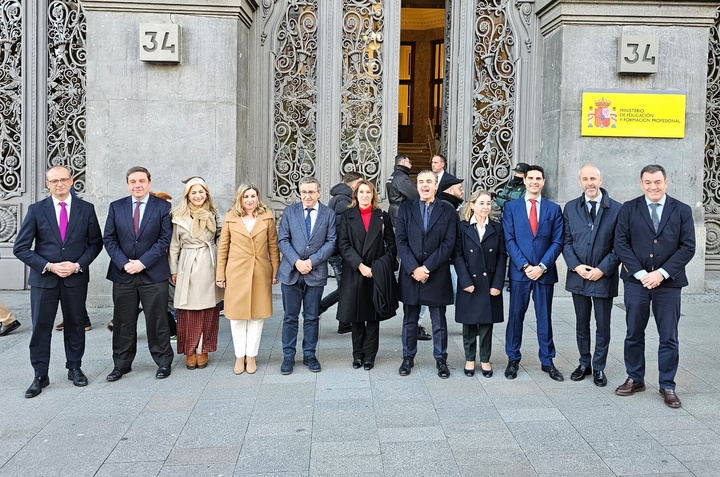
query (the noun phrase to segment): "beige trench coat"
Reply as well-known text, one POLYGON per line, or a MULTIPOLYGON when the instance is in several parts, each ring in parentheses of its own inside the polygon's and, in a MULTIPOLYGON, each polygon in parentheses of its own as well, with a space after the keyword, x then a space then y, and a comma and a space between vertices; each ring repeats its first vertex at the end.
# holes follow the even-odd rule
POLYGON ((215 307, 222 298, 223 292, 215 283, 215 274, 217 250, 215 242, 215 233, 205 229, 198 238, 193 238, 190 233, 191 221, 190 216, 180 218, 173 218, 173 232, 169 250, 169 262, 171 274, 177 274, 173 306, 178 309, 189 310, 202 310, 215 307))
POLYGON ((257 217, 252 232, 248 232, 241 218, 230 211, 225 217, 218 245, 218 257, 216 281, 226 280, 224 314, 229 319, 269 318, 272 314, 272 279, 276 277, 280 261, 274 217, 271 210, 257 217))

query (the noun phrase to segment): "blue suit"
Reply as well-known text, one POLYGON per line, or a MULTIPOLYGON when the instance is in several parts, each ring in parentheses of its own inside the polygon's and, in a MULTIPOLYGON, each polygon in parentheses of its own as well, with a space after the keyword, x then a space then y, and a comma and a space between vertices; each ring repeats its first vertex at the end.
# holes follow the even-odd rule
POLYGON ((655 233, 645 197, 642 196, 624 203, 620 211, 615 236, 615 252, 621 262, 621 277, 624 282, 624 298, 626 309, 627 332, 624 353, 627 375, 636 382, 644 382, 645 366, 644 348, 645 344, 644 332, 649 319, 650 305, 654 314, 659 336, 658 363, 660 389, 674 389, 679 358, 678 343, 678 325, 680 316, 681 288, 688 285, 685 268, 695 253, 695 231, 691 207, 667 195, 661 215, 658 229, 655 233), (650 272, 661 268, 669 274, 669 278, 664 279, 657 288, 647 289, 633 275, 642 270, 650 272))
POLYGON ((287 206, 280 221, 278 236, 278 245, 282 258, 277 277, 281 284, 284 312, 282 335, 283 353, 285 357, 293 358, 296 351, 299 315, 302 305, 303 313, 303 357, 315 356, 319 333, 319 307, 328 274, 327 261, 336 251, 336 227, 334 210, 318 202, 317 216, 309 237, 306 228, 304 208, 302 202, 287 206), (295 261, 310 259, 313 269, 303 276, 295 266, 295 261))
POLYGON ((67 369, 80 368, 85 346, 84 320, 86 313, 85 305, 89 278, 89 266, 102 250, 102 238, 97 217, 93 205, 74 196, 71 201, 65 240, 61 240, 53 199, 49 197, 30 206, 14 244, 13 252, 17 258, 30 267, 29 283, 31 287, 31 303, 33 330, 30 342, 30 358, 36 377, 47 376, 50 356, 50 347, 53 325, 59 302, 63 311, 66 364, 67 369), (48 263, 57 263, 67 261, 79 264, 81 270, 64 278, 44 269, 48 263))
POLYGON ((113 321, 113 358, 115 367, 125 372, 130 369, 137 351, 137 329, 138 309, 141 303, 145 315, 148 346, 154 361, 159 366, 171 366, 174 356, 170 341, 170 332, 166 314, 168 299, 168 280, 170 276, 168 253, 172 232, 169 202, 149 194, 137 235, 134 230, 133 219, 133 198, 127 197, 114 201, 110 205, 104 232, 105 248, 111 260, 106 277, 113 282, 113 300, 114 304, 113 321), (138 274, 128 274, 123 267, 132 259, 139 260, 146 268, 138 274))
POLYGON ((526 196, 506 202, 503 213, 503 226, 507 251, 509 258, 510 300, 508 322, 506 330, 506 352, 510 361, 520 361, 524 317, 528 307, 531 293, 534 301, 539 349, 538 355, 542 365, 550 366, 555 355, 555 349, 553 341, 551 316, 554 284, 559 280, 555 263, 562 251, 563 243, 563 220, 560 207, 546 198, 541 198, 539 205, 538 229, 535 235, 532 234, 525 202, 526 196), (530 280, 522 269, 523 265, 537 266, 542 263, 548 270, 536 281, 530 280))

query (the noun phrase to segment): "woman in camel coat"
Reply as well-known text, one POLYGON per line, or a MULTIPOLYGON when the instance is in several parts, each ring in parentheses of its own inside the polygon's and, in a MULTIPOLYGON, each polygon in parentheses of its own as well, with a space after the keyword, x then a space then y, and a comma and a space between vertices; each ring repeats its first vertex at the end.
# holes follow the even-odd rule
POLYGON ((225 217, 218 245, 218 256, 216 278, 218 286, 226 289, 224 314, 227 319, 231 320, 231 329, 236 357, 234 369, 235 374, 241 374, 246 370, 251 374, 257 370, 256 359, 264 320, 272 315, 272 285, 277 283, 276 276, 280 261, 274 215, 261 200, 259 188, 251 183, 243 183, 238 189, 234 203, 225 217))

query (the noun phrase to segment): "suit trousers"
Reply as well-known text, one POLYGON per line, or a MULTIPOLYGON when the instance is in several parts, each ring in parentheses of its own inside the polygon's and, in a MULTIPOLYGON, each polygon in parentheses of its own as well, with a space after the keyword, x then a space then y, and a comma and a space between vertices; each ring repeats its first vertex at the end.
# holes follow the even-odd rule
POLYGON ((0 324, 5 325, 3 326, 8 326, 16 320, 14 316, 4 304, 1 300, 0 303, 0 324))
POLYGON ((594 370, 600 371, 605 369, 611 334, 611 314, 613 302, 613 298, 591 297, 573 293, 572 297, 576 316, 576 337, 578 349, 580 355, 579 364, 587 367, 591 365, 594 370), (594 305, 596 326, 594 353, 591 357, 591 339, 590 324, 593 305, 594 305))
POLYGON ((466 361, 476 361, 476 350, 479 343, 479 349, 480 361, 486 363, 490 361, 492 345, 492 338, 493 324, 463 324, 462 328, 463 342, 466 361))
POLYGON ((332 306, 338 303, 339 299, 342 279, 342 258, 338 255, 333 255, 328 260, 328 264, 333 268, 337 283, 337 288, 331 292, 326 296, 322 298, 319 308, 319 314, 323 313, 332 306))
POLYGON ((125 371, 131 368, 137 352, 137 333, 138 311, 140 303, 144 311, 148 348, 155 363, 159 366, 171 366, 174 357, 174 353, 170 341, 170 333, 167 317, 168 291, 168 281, 149 284, 145 284, 136 275, 130 283, 113 283, 113 300, 114 304, 113 321, 113 334, 112 341, 114 366, 125 371))
POLYGON ((624 346, 624 354, 626 369, 628 376, 637 382, 644 382, 645 372, 645 330, 647 326, 651 307, 654 315, 659 337, 658 359, 659 385, 660 389, 675 389, 676 384, 674 380, 677 371, 679 360, 678 326, 680 317, 681 301, 681 288, 661 287, 650 290, 639 284, 624 282, 624 301, 626 308, 626 315, 627 333, 624 346))
POLYGON ((352 332, 353 358, 363 360, 366 362, 374 362, 379 348, 379 335, 380 321, 372 321, 363 322, 352 322, 352 332))
POLYGON ((87 284, 74 287, 65 286, 64 281, 60 280, 58 286, 50 288, 31 287, 31 301, 32 333, 29 346, 31 363, 34 369, 36 377, 47 376, 49 367, 52 331, 59 303, 62 309, 64 324, 63 331, 67 369, 80 368, 85 349, 85 331, 83 322, 84 318, 87 293, 87 284))
POLYGON ((310 286, 305 284, 304 278, 300 276, 294 285, 281 285, 284 312, 282 330, 283 357, 293 358, 296 352, 297 338, 299 326, 299 315, 302 306, 303 316, 303 357, 313 356, 316 352, 319 334, 319 308, 324 286, 310 286))
POLYGON ((257 356, 264 322, 264 319, 250 319, 248 320, 230 320, 230 326, 234 349, 236 358, 242 358, 246 356, 251 357, 257 356))
MULTIPOLYGON (((435 359, 447 360, 447 350, 448 336, 447 331, 446 306, 428 306, 432 326, 433 348, 433 355, 435 359)), ((402 333, 403 349, 403 357, 415 357, 417 352, 417 331, 421 305, 411 305, 403 304, 404 313, 402 333)))
POLYGON ((555 356, 551 319, 554 284, 543 284, 536 281, 522 281, 510 280, 510 301, 506 334, 506 353, 510 361, 520 361, 524 318, 529 305, 531 294, 533 299, 536 318, 537 339, 539 347, 538 356, 542 365, 547 366, 552 365, 552 360, 555 356))

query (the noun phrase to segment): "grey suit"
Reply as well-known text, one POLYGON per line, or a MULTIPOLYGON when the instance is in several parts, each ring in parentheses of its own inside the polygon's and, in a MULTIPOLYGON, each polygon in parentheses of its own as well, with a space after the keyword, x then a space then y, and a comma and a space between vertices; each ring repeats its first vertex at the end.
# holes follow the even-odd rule
POLYGON ((318 310, 324 287, 328 280, 327 260, 336 251, 336 227, 334 211, 322 204, 318 203, 317 218, 308 238, 302 203, 296 203, 286 208, 280 222, 278 237, 278 247, 283 255, 277 277, 281 284, 282 290, 284 312, 282 334, 283 353, 285 357, 293 358, 296 351, 299 315, 302 305, 304 321, 303 357, 314 356, 317 345, 319 330, 319 321, 318 310), (303 276, 295 267, 296 260, 311 259, 312 270, 303 276))

